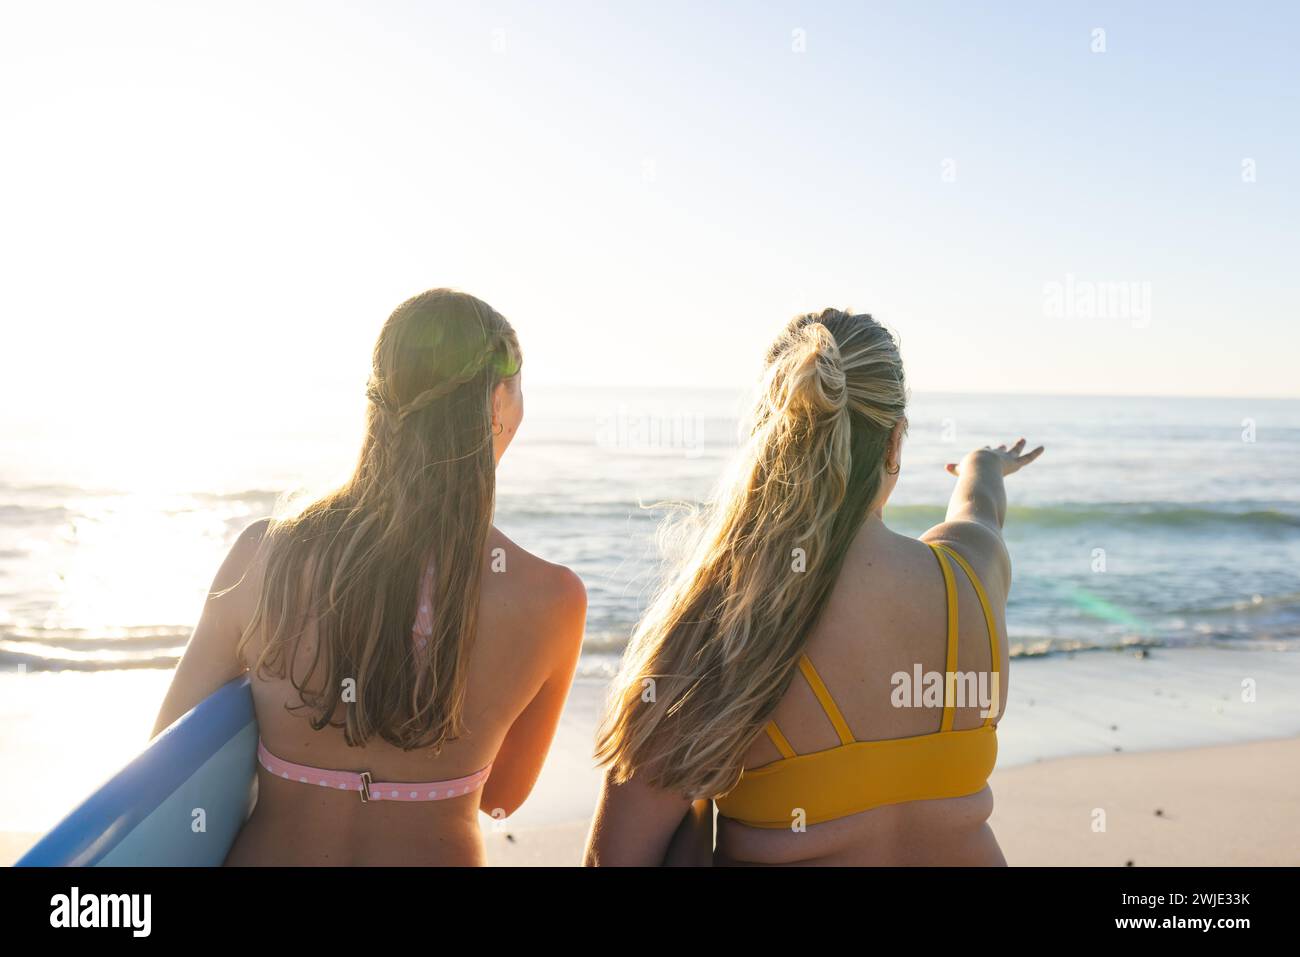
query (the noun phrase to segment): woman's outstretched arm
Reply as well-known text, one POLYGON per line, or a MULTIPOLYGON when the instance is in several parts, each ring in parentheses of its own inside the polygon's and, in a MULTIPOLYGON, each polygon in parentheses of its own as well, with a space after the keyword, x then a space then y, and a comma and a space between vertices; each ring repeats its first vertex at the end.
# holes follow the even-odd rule
POLYGON ((959 478, 950 500, 946 521, 974 521, 1001 530, 1005 519, 1006 499, 1003 479, 1036 460, 1045 449, 1042 445, 1027 453, 1022 452, 1027 441, 1022 437, 1009 448, 1003 444, 994 449, 987 447, 970 452, 960 463, 948 463, 945 470, 959 478))
POLYGON ((922 540, 954 543, 980 572, 982 577, 996 577, 1004 600, 1012 582, 1010 559, 1001 534, 1006 515, 1006 497, 1004 478, 1036 460, 1043 451, 1042 445, 1025 454, 1026 439, 1022 438, 1010 446, 986 447, 969 452, 959 463, 947 463, 946 470, 959 478, 951 496, 944 522, 932 528, 922 536, 922 540))

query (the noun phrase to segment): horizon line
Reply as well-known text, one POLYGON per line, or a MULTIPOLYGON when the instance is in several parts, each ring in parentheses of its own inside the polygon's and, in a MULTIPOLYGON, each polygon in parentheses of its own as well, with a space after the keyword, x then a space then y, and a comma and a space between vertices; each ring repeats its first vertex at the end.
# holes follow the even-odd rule
MULTIPOLYGON (((1236 400, 1255 401, 1300 401, 1300 393, 1289 395, 1241 394, 1174 393, 1037 392, 1033 391, 991 391, 909 388, 909 393, 928 396, 972 396, 996 398, 1054 398, 1165 399, 1236 400)), ((574 384, 541 379, 530 383, 529 388, 588 390, 671 390, 713 392, 732 394, 745 391, 749 387, 735 388, 718 385, 696 385, 631 382, 574 384)))

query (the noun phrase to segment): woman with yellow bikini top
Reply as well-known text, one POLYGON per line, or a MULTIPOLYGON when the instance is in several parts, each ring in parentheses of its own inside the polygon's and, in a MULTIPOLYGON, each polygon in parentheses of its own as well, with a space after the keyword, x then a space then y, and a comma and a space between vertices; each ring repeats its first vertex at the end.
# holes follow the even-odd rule
POLYGON ((702 515, 695 543, 638 625, 610 699, 596 752, 608 771, 586 850, 590 864, 1004 864, 988 822, 993 800, 987 782, 997 757, 996 727, 1008 695, 1005 605, 1012 575, 1001 531, 1006 505, 1003 477, 1034 461, 1043 449, 1024 453, 1025 442, 977 450, 946 467, 957 479, 945 520, 916 540, 889 530, 883 512, 901 471, 906 398, 901 360, 893 337, 869 316, 830 310, 793 319, 770 349, 749 436, 731 479, 702 515), (717 801, 716 849, 712 845, 707 799, 717 801))

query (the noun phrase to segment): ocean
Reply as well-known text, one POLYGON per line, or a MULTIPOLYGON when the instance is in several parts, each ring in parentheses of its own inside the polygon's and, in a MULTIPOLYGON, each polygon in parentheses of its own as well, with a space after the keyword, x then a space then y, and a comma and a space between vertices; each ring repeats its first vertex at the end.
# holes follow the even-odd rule
MULTIPOLYGON (((912 397, 900 484, 885 516, 888 525, 914 536, 941 519, 953 480, 942 467, 971 448, 1024 436, 1048 449, 1038 463, 1009 479, 1006 534, 1016 573, 1007 618, 1013 657, 1059 656, 1142 648, 1211 646, 1222 649, 1295 651, 1300 647, 1300 400, 1017 396, 920 394, 912 397)), ((0 672, 105 671, 172 668, 182 650, 214 572, 238 531, 297 491, 323 487, 349 467, 359 442, 359 420, 297 424, 282 418, 266 427, 158 443, 148 469, 126 469, 114 455, 78 456, 76 444, 48 434, 19 434, 0 468, 0 672)), ((588 585, 589 616, 580 672, 587 677, 608 676, 663 570, 657 530, 683 506, 705 500, 734 451, 746 396, 730 392, 527 387, 524 427, 499 467, 497 524, 510 538, 544 558, 573 567, 588 585)))

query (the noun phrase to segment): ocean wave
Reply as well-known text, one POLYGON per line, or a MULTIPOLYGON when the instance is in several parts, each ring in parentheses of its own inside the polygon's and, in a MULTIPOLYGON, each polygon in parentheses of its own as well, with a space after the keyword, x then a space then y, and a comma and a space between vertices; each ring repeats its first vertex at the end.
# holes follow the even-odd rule
POLYGON ((248 489, 248 490, 228 492, 202 492, 192 493, 191 497, 199 501, 214 502, 237 502, 241 501, 274 502, 281 497, 292 494, 292 490, 286 490, 248 489))
MULTIPOLYGON (((1008 526, 1045 529, 1117 525, 1173 530, 1198 530, 1212 527, 1261 531, 1300 531, 1300 504, 1261 504, 1251 503, 1222 505, 1163 502, 1116 502, 1112 503, 1068 503, 1034 506, 1009 506, 1007 514, 1008 526)), ((540 495, 500 497, 497 508, 502 519, 522 520, 567 517, 589 520, 618 519, 654 520, 683 507, 700 507, 706 503, 665 501, 630 502, 619 498, 576 498, 556 496, 553 504, 540 495)), ((892 523, 906 526, 929 527, 944 521, 946 505, 908 504, 887 506, 886 517, 892 523)))
POLYGON ((1067 657, 1077 654, 1129 654, 1145 657, 1162 650, 1211 647, 1224 650, 1300 652, 1300 631, 1282 634, 1258 635, 1245 636, 1219 633, 1150 638, 1112 643, 1055 637, 1017 640, 1010 643, 1010 657, 1017 660, 1024 659, 1067 657))
POLYGON ((67 520, 74 513, 63 506, 39 505, 24 505, 12 503, 0 503, 0 525, 19 526, 37 524, 58 524, 67 520))
MULTIPOLYGON (((1300 632, 1241 635, 1226 633, 1194 634, 1107 642, 1057 636, 1021 636, 1010 640, 1009 651, 1011 660, 1030 660, 1067 657, 1079 654, 1095 655, 1118 654, 1145 657, 1163 650, 1204 647, 1243 651, 1268 651, 1300 653, 1300 632)), ((106 657, 95 652, 102 648, 71 648, 0 641, 0 670, 101 672, 106 671, 152 669, 167 670, 175 668, 183 648, 136 649, 136 653, 106 657)), ((624 642, 611 634, 584 641, 578 674, 589 677, 609 677, 618 671, 624 642)))
POLYGON ((171 669, 177 663, 190 636, 190 629, 176 626, 138 626, 121 630, 120 634, 89 633, 85 630, 34 627, 10 629, 0 632, 0 669, 35 671, 109 671, 129 669, 171 669))
POLYGON ((0 633, 0 645, 13 645, 25 648, 44 648, 59 649, 70 652, 107 651, 119 654, 143 653, 153 650, 182 648, 188 641, 191 631, 169 626, 157 628, 133 628, 120 635, 90 635, 83 631, 74 629, 18 629, 0 633))
POLYGON ((585 500, 557 499, 554 504, 546 503, 538 504, 539 496, 519 496, 517 502, 507 498, 498 499, 498 521, 553 520, 559 518, 573 518, 588 522, 611 519, 622 522, 627 520, 656 521, 664 513, 676 507, 673 503, 637 503, 620 499, 600 500, 585 500))
POLYGON ((46 497, 66 497, 103 494, 103 490, 86 488, 80 486, 60 484, 19 484, 10 482, 0 481, 0 493, 26 495, 34 495, 46 497))
MULTIPOLYGON (((1300 513, 1273 507, 1232 505, 1216 506, 1197 504, 1150 502, 1068 503, 1046 506, 1010 506, 1007 513, 1008 525, 1048 528, 1124 524, 1177 530, 1221 526, 1260 530, 1300 529, 1300 513)), ((942 521, 946 510, 943 506, 921 505, 902 505, 887 507, 886 518, 907 523, 937 524, 942 521)))
POLYGON ((1216 616, 1257 616, 1274 615, 1280 611, 1293 613, 1300 617, 1300 591, 1269 596, 1257 595, 1223 604, 1178 609, 1172 614, 1185 615, 1216 616))
POLYGON ((149 669, 173 669, 179 660, 179 655, 155 655, 144 657, 120 659, 107 659, 91 657, 66 657, 55 655, 31 654, 0 647, 0 670, 24 670, 28 672, 67 671, 96 672, 149 669))

